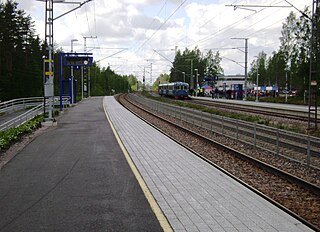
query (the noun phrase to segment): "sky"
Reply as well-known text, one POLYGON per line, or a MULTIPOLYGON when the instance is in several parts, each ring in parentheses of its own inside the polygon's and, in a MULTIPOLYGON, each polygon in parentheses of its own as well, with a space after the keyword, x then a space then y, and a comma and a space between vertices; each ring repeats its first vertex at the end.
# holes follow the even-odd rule
MULTIPOLYGON (((311 8, 312 0, 288 0, 295 8, 290 8, 286 0, 146 0, 92 0, 80 8, 54 20, 54 36, 55 48, 61 48, 66 52, 70 52, 72 43, 74 52, 85 52, 84 44, 86 40, 86 52, 93 52, 93 58, 101 68, 110 66, 115 72, 121 75, 133 74, 141 81, 145 70, 146 82, 151 83, 162 73, 169 73, 177 50, 184 51, 187 47, 190 51, 196 47, 205 55, 210 48, 214 52, 219 51, 222 58, 221 65, 226 75, 244 74, 244 67, 245 55, 244 50, 245 42, 244 38, 248 38, 248 70, 250 70, 251 64, 259 52, 263 51, 269 56, 275 51, 279 49, 282 25, 291 10, 300 16, 296 8, 302 10, 307 6, 311 8), (78 41, 71 42, 74 38, 78 41), (231 5, 237 5, 236 9, 231 5)), ((19 3, 18 8, 24 10, 26 14, 31 16, 35 24, 36 33, 44 40, 45 30, 45 2, 37 0, 14 0, 19 3)), ((53 4, 55 18, 78 6, 83 0, 63 0, 66 2, 53 4)))

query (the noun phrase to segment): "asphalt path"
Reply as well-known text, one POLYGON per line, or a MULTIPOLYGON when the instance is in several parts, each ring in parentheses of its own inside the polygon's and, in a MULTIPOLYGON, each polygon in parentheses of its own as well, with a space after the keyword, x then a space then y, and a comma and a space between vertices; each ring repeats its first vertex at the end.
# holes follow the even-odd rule
POLYGON ((8 113, 8 112, 2 115, 0 115, 0 125, 1 125, 12 119, 15 119, 13 118, 17 117, 22 114, 28 111, 30 109, 22 109, 24 110, 20 110, 8 113))
POLYGON ((36 138, 8 163, 0 172, 0 231, 34 231, 64 231, 162 231, 159 223, 149 205, 119 146, 104 113, 102 102, 103 98, 91 98, 81 102, 76 106, 69 109, 66 113, 59 117, 57 127, 36 138))

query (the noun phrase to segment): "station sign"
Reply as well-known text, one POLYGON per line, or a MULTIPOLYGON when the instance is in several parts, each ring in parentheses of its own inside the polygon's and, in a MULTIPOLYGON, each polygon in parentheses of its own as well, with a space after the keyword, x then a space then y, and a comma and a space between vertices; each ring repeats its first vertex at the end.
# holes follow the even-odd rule
POLYGON ((92 53, 65 53, 63 57, 64 59, 64 66, 78 66, 76 67, 83 66, 92 66, 93 61, 93 57, 88 55, 92 55, 92 53))

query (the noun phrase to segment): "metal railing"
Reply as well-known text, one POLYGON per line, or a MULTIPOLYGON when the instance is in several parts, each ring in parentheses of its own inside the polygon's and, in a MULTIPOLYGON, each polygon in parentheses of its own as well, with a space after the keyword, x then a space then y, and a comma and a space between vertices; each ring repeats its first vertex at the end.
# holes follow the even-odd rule
MULTIPOLYGON (((9 101, 3 102, 0 103, 0 113, 10 114, 10 113, 26 109, 30 107, 32 107, 32 108, 9 120, 5 122, 0 125, 0 131, 3 131, 13 127, 16 127, 32 119, 36 116, 42 114, 43 114, 44 110, 43 109, 44 106, 43 97, 34 97, 30 98, 26 98, 14 99, 9 101)), ((67 107, 70 103, 70 97, 63 97, 62 99, 62 103, 64 107, 67 107)), ((54 105, 59 106, 60 104, 60 97, 55 97, 54 100, 54 105)), ((46 109, 48 106, 47 101, 46 103, 46 109)))
POLYGON ((19 126, 26 122, 43 113, 43 104, 41 104, 29 110, 6 122, 1 125, 0 126, 0 131, 4 131, 10 128, 14 128, 19 126))
POLYGON ((245 143, 272 153, 281 156, 318 168, 320 168, 320 138, 315 137, 266 126, 260 124, 248 122, 221 116, 189 108, 164 103, 139 96, 138 95, 130 94, 131 99, 155 111, 159 112, 177 119, 202 128, 229 138, 245 143))
POLYGON ((29 98, 24 98, 14 99, 7 101, 4 102, 0 102, 0 113, 7 113, 14 112, 19 110, 28 108, 29 107, 33 107, 43 103, 43 97, 31 97, 29 98))

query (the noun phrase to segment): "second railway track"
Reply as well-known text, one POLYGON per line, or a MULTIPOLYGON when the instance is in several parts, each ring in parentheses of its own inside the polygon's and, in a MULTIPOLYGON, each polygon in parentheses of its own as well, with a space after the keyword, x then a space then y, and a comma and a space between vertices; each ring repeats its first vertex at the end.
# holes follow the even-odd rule
MULTIPOLYGON (((311 183, 286 172, 269 164, 267 164, 235 150, 203 136, 205 133, 201 130, 195 132, 195 127, 184 124, 183 126, 178 124, 175 119, 167 119, 171 117, 159 116, 144 109, 135 103, 121 96, 119 99, 120 102, 132 111, 144 118, 156 127, 159 128, 167 134, 205 159, 213 163, 218 167, 238 178, 252 189, 266 198, 273 201, 277 205, 315 230, 319 232, 320 224, 319 216, 320 214, 320 195, 319 186, 311 183)), ((319 177, 317 172, 315 178, 319 177)))
MULTIPOLYGON (((267 107, 263 107, 262 105, 257 106, 255 105, 234 104, 222 102, 204 100, 202 99, 193 99, 189 101, 191 102, 199 105, 203 105, 211 107, 216 107, 220 109, 223 109, 235 111, 261 115, 266 116, 270 116, 279 118, 283 118, 284 117, 288 119, 304 122, 308 122, 308 112, 306 111, 282 109, 280 108, 275 109, 267 107)), ((316 122, 320 124, 320 120, 318 117, 316 122)))

